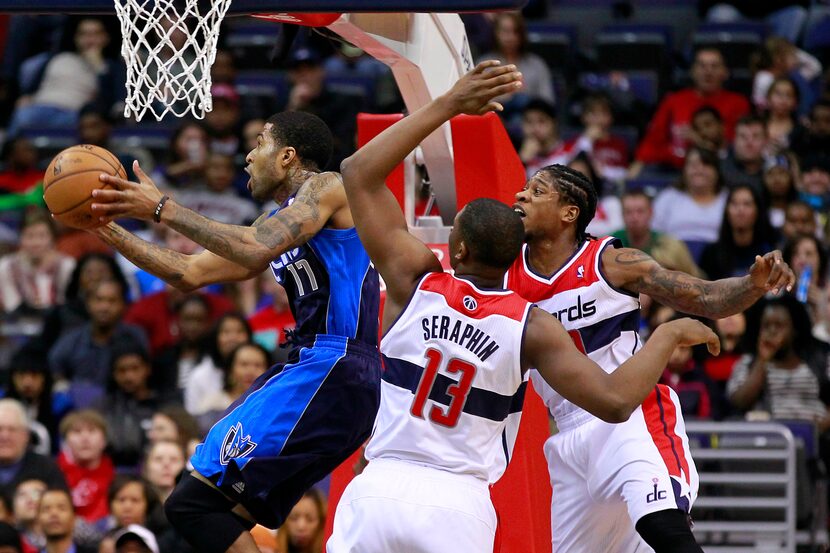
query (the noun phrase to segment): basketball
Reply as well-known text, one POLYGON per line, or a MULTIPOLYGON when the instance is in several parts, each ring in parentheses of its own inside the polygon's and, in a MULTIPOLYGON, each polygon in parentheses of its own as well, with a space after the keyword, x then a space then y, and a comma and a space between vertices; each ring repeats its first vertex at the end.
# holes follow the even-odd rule
POLYGON ((100 224, 96 215, 92 213, 91 206, 93 202, 92 191, 97 188, 112 188, 109 184, 101 183, 98 176, 103 173, 127 179, 126 171, 116 156, 104 148, 87 144, 71 146, 57 154, 50 163, 45 173, 43 183, 45 203, 57 220, 70 227, 83 229, 92 228, 100 224))

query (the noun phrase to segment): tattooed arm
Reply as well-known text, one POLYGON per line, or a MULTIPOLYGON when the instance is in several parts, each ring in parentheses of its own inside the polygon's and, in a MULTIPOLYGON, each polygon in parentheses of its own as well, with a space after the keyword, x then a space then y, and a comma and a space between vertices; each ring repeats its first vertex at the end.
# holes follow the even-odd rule
MULTIPOLYGON (((253 271, 263 271, 274 258, 304 243, 326 225, 330 218, 347 206, 345 192, 337 173, 320 173, 312 176, 301 185, 293 203, 272 217, 263 219, 249 227, 219 223, 182 206, 172 199, 168 200, 161 212, 161 221, 217 255, 253 271)), ((120 217, 132 217, 149 221, 163 195, 135 161, 133 168, 140 182, 132 182, 109 175, 101 175, 100 180, 113 188, 93 190, 93 196, 97 201, 91 208, 105 220, 120 217)))
POLYGON ((162 222, 216 254, 251 270, 262 271, 279 255, 303 244, 323 228, 336 211, 346 206, 346 196, 339 176, 334 173, 322 173, 313 176, 301 186, 292 204, 271 217, 261 220, 250 227, 223 224, 203 216, 172 201, 162 210, 162 222))
POLYGON ((114 223, 93 230, 96 234, 137 266, 151 273, 180 290, 188 292, 209 284, 224 282, 232 282, 244 280, 257 276, 261 271, 252 271, 233 262, 218 256, 207 250, 195 255, 186 255, 145 241, 114 223))
POLYGON ((669 270, 661 266, 648 255, 638 250, 630 248, 607 248, 602 255, 603 271, 611 284, 630 292, 646 294, 663 304, 682 312, 712 318, 722 318, 745 310, 769 291, 777 291, 786 286, 789 291, 795 282, 795 277, 777 250, 757 257, 747 276, 710 281, 703 280, 682 272, 669 270))

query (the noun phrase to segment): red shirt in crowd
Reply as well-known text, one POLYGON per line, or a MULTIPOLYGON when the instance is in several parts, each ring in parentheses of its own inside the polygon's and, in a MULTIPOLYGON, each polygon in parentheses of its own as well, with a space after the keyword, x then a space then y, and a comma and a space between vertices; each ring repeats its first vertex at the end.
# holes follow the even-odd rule
POLYGON ((78 515, 90 522, 94 522, 109 515, 109 507, 107 498, 109 487, 114 477, 115 473, 113 462, 107 454, 103 456, 98 467, 91 469, 81 467, 68 458, 65 452, 61 452, 57 459, 57 463, 64 476, 71 491, 73 504, 78 515))
MULTIPOLYGON (((124 322, 137 325, 144 329, 149 339, 151 352, 155 353, 178 342, 179 336, 178 316, 171 305, 170 292, 165 290, 141 298, 130 306, 124 318, 124 322)), ((211 320, 214 321, 224 314, 234 309, 233 303, 227 298, 219 294, 204 293, 203 295, 210 307, 211 320)))
POLYGON ((249 324, 258 342, 263 345, 273 348, 285 342, 285 331, 294 329, 296 324, 289 308, 283 311, 276 311, 273 306, 269 305, 259 310, 248 319, 249 324))
POLYGON ((751 111, 749 101, 742 95, 724 90, 705 96, 694 89, 684 89, 677 92, 666 95, 650 123, 645 136, 640 144, 636 153, 636 159, 641 162, 669 164, 678 168, 682 167, 688 145, 685 135, 691 123, 693 114, 702 107, 709 106, 717 110, 723 119, 726 138, 731 142, 734 136, 736 122, 751 111))
POLYGON ((0 172, 0 190, 10 193, 24 193, 30 190, 43 179, 43 171, 33 169, 22 172, 8 171, 0 172))

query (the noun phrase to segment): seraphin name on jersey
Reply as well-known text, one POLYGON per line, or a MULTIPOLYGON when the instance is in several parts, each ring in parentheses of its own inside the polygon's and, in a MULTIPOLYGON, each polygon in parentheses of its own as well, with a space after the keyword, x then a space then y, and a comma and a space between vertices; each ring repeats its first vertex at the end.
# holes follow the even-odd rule
POLYGON ((422 326, 424 333, 424 340, 437 339, 449 340, 458 344, 475 354, 483 362, 498 349, 499 345, 487 334, 471 325, 460 320, 454 320, 444 315, 436 315, 422 319, 422 326))

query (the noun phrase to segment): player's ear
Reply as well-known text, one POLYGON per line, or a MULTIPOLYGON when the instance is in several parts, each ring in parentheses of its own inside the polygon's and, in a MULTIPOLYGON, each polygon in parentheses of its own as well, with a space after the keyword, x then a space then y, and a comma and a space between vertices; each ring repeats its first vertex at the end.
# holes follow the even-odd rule
POLYGON ((563 222, 570 223, 575 223, 578 218, 579 214, 579 208, 574 205, 566 205, 561 208, 560 212, 560 216, 563 222))
POLYGON ((469 254, 469 249, 464 241, 465 240, 459 240, 458 245, 453 255, 457 262, 461 262, 467 258, 469 254))
POLYGON ((279 152, 278 159, 283 167, 290 165, 297 158, 297 154, 296 149, 290 146, 287 146, 282 148, 279 152))

